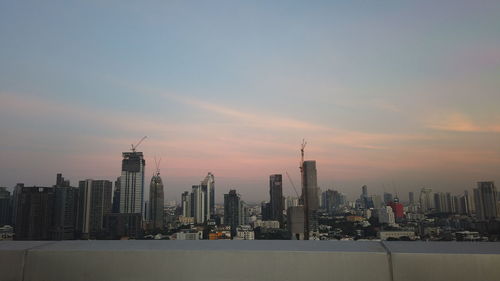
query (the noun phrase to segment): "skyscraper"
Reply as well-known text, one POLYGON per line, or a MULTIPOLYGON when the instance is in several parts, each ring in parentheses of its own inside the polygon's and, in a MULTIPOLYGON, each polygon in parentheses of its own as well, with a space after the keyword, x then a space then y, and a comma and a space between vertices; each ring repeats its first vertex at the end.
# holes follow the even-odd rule
POLYGON ((208 220, 212 219, 215 214, 215 179, 213 174, 209 172, 202 182, 201 183, 201 188, 204 194, 204 221, 208 221, 208 220))
POLYGON ((384 192, 383 196, 384 204, 386 205, 393 201, 393 195, 390 193, 384 192))
POLYGON ((54 185, 55 198, 54 207, 54 211, 53 226, 51 232, 51 240, 71 240, 76 238, 78 206, 79 202, 79 193, 78 188, 72 187, 71 188, 69 180, 65 180, 61 173, 58 173, 56 179, 56 185, 54 185))
POLYGON ((0 187, 0 226, 6 225, 10 225, 11 223, 11 218, 12 214, 11 213, 12 209, 11 198, 10 192, 4 187, 0 187))
POLYGON ((415 203, 414 194, 414 192, 409 192, 409 204, 412 205, 415 203))
POLYGON ((420 212, 425 214, 431 211, 433 207, 432 204, 432 189, 430 188, 422 188, 420 194, 419 202, 420 204, 420 212))
POLYGON ((152 177, 150 185, 149 204, 149 218, 151 222, 152 229, 162 229, 163 227, 164 198, 164 188, 161 177, 159 175, 159 170, 157 170, 156 174, 152 177))
POLYGON ((131 151, 133 152, 123 152, 122 169, 120 180, 120 213, 139 213, 144 215, 144 177, 145 161, 143 158, 143 153, 141 152, 131 151))
POLYGON ((479 220, 485 220, 494 219, 498 217, 498 212, 497 203, 498 201, 496 188, 494 182, 478 182, 477 187, 474 191, 474 198, 476 210, 476 215, 479 220))
POLYGON ((32 187, 18 186, 16 199, 17 201, 16 210, 15 240, 50 240, 50 229, 53 223, 53 218, 54 200, 55 196, 53 187, 32 187))
POLYGON ((191 210, 191 197, 189 192, 187 191, 185 191, 181 196, 181 200, 182 216, 187 217, 192 217, 191 210))
POLYGON ((319 207, 318 189, 317 182, 317 178, 316 161, 312 160, 308 161, 303 161, 303 179, 302 200, 304 204, 308 216, 307 220, 309 225, 308 227, 309 231, 314 233, 317 232, 318 225, 317 224, 317 211, 319 207))
POLYGON ((239 194, 236 193, 236 190, 230 190, 228 194, 224 194, 224 221, 225 225, 231 227, 231 233, 233 237, 236 235, 236 229, 240 222, 241 199, 239 194))
POLYGON ((284 199, 282 193, 282 174, 275 174, 270 176, 270 191, 269 189, 270 194, 271 220, 275 220, 280 222, 281 225, 283 222, 283 203, 284 199))
POLYGON ((195 218, 194 219, 195 223, 200 224, 204 223, 206 218, 205 213, 206 210, 205 205, 205 201, 206 197, 201 185, 194 185, 193 187, 192 185, 191 200, 191 216, 195 218))
POLYGON ((79 206, 78 229, 83 239, 95 238, 102 232, 103 222, 103 218, 105 214, 111 213, 111 201, 112 185, 111 181, 103 180, 95 180, 89 179, 84 181, 79 182, 80 199, 79 206))
POLYGON ((51 233, 51 240, 71 240, 76 238, 79 198, 79 192, 77 188, 73 187, 62 187, 56 186, 54 189, 55 195, 54 212, 53 227, 51 233))

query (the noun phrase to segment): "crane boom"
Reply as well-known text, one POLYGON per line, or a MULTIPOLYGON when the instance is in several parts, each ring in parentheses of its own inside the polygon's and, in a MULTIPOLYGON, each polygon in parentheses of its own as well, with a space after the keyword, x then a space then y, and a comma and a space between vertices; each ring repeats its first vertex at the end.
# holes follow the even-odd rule
POLYGON ((146 136, 145 136, 135 145, 132 144, 131 147, 132 152, 136 152, 137 147, 148 137, 146 136))
POLYGON ((299 199, 300 197, 300 196, 297 191, 296 187, 290 176, 288 172, 286 170, 286 174, 296 194, 299 199))

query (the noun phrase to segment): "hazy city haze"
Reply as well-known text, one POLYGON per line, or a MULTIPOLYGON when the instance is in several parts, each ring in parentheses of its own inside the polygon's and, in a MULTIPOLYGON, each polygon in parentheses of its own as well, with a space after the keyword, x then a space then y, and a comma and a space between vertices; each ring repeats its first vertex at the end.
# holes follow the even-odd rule
MULTIPOLYGON (((18 182, 34 185, 53 185, 56 172, 62 172, 76 187, 77 181, 88 178, 114 180, 120 175, 122 153, 143 136, 149 136, 140 146, 146 160, 146 179, 155 172, 154 156, 162 157, 161 174, 165 188, 165 200, 179 200, 181 192, 200 182, 209 171, 215 175, 218 203, 228 190, 236 188, 248 202, 264 200, 268 197, 269 175, 288 171, 299 185, 299 149, 302 138, 307 138, 306 159, 317 160, 318 184, 322 189, 335 188, 352 197, 359 195, 365 183, 374 194, 384 191, 406 193, 427 186, 436 191, 462 192, 475 186, 476 181, 500 181, 500 1, 375 1, 360 3, 329 1, 298 2, 294 1, 259 1, 250 3, 230 1, 205 1, 189 3, 182 1, 92 1, 69 3, 63 1, 1 1, 0 9, 0 186, 12 187, 18 182)), ((293 194, 290 183, 284 178, 283 194, 293 194)))

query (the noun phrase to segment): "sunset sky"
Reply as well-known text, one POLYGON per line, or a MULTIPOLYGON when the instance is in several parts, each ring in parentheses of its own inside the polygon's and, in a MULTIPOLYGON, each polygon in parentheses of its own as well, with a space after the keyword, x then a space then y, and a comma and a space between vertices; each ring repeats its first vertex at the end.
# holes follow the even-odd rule
MULTIPOLYGON (((368 185, 369 193, 398 192, 405 201, 408 191, 417 191, 423 186, 459 194, 481 180, 500 181, 500 1, 91 1, 8 1, 0 1, 0 186, 13 187, 18 181, 30 185, 53 185, 59 171, 76 186, 77 181, 88 178, 113 180, 120 175, 121 153, 146 134, 148 138, 139 146, 147 158, 146 191, 154 169, 154 156, 161 157, 161 175, 165 184, 166 201, 179 200, 181 192, 200 182, 209 171, 215 174, 218 202, 230 188, 236 188, 244 200, 255 202, 269 199, 269 174, 288 172, 299 186, 299 148, 303 138, 307 139, 306 158, 317 160, 319 186, 323 189, 334 188, 346 193, 350 199, 360 195, 362 184, 368 185)), ((284 195, 294 195, 290 182, 284 178, 284 195)))

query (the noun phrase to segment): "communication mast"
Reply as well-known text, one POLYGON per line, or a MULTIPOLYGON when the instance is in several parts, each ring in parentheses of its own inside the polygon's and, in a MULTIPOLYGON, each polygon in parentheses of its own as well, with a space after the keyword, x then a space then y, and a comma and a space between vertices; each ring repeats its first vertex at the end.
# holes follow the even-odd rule
POLYGON ((308 190, 306 189, 305 182, 306 182, 304 172, 304 152, 307 142, 303 139, 300 150, 301 154, 300 170, 301 174, 301 181, 303 197, 304 217, 304 240, 309 240, 309 209, 308 190))

